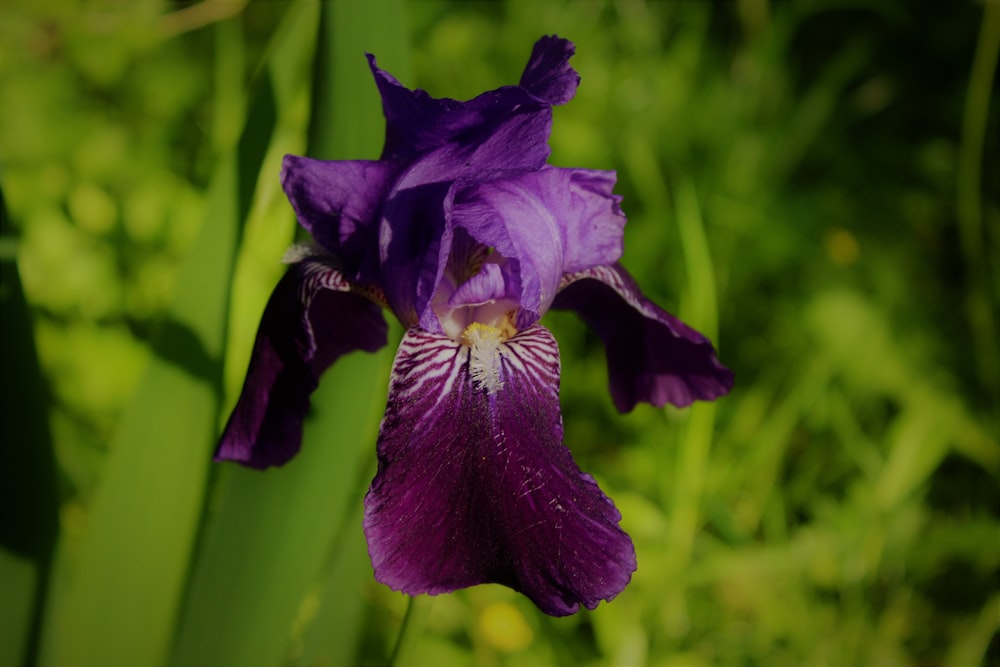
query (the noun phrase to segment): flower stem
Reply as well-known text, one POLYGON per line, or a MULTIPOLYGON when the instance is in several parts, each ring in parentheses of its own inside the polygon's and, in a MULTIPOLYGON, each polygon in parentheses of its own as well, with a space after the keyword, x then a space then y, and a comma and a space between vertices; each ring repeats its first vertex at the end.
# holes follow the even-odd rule
POLYGON ((414 614, 414 608, 416 604, 415 598, 411 596, 408 599, 406 610, 403 617, 396 640, 391 653, 387 661, 387 667, 396 667, 404 645, 409 643, 407 640, 408 631, 412 625, 411 621, 414 614))

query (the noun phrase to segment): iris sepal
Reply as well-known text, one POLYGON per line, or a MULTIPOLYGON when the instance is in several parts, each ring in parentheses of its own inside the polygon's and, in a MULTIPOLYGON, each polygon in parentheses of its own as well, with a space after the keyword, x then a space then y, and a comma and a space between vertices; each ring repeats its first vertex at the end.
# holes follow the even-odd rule
POLYGON ((619 526, 620 513, 591 477, 578 468, 564 444, 559 401, 559 356, 556 342, 544 327, 535 325, 498 344, 496 372, 504 387, 492 393, 473 377, 471 347, 445 336, 414 328, 406 333, 393 364, 388 401, 377 444, 379 468, 365 501, 365 530, 376 579, 407 594, 435 594, 490 581, 506 585, 527 595, 546 613, 563 616, 613 598, 626 586, 636 566, 633 544, 619 526))
POLYGON ((260 469, 284 464, 298 452, 301 443, 302 423, 309 409, 309 399, 322 373, 341 356, 355 350, 373 352, 386 345, 387 327, 380 307, 372 300, 380 293, 377 287, 355 285, 345 278, 336 259, 324 256, 311 256, 291 265, 270 296, 260 322, 243 388, 216 449, 215 461, 229 460, 260 469))
POLYGON ((706 337, 646 298, 630 274, 617 263, 564 275, 561 288, 553 303, 552 308, 575 311, 604 342, 608 367, 609 389, 615 405, 620 412, 629 412, 641 401, 660 407, 668 403, 684 408, 696 400, 713 400, 729 392, 733 384, 733 373, 719 362, 714 347, 706 337))

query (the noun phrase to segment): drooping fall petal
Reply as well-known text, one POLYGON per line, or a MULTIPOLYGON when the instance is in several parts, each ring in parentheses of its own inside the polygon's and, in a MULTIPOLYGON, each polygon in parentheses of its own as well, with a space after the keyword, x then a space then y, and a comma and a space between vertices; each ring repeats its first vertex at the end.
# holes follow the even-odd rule
POLYGON ((416 328, 408 331, 394 362, 387 407, 378 442, 379 470, 365 501, 365 529, 377 580, 409 594, 438 594, 484 582, 502 583, 529 596, 546 614, 565 615, 614 597, 626 586, 636 565, 631 539, 617 526, 621 515, 589 475, 580 471, 562 441, 563 433, 558 401, 559 366, 558 349, 548 330, 536 325, 491 349, 479 349, 416 328), (497 382, 481 379, 495 372, 497 382))
POLYGON ((631 277, 620 265, 597 267, 565 276, 562 288, 552 305, 554 309, 574 310, 604 341, 607 357, 610 393, 618 410, 627 413, 640 401, 659 407, 669 403, 679 407, 686 407, 696 400, 712 400, 728 393, 733 383, 733 374, 718 361, 715 349, 707 338, 646 298, 631 277))
POLYGON ((216 461, 231 460, 259 469, 284 464, 297 453, 301 445, 302 423, 309 409, 309 397, 316 387, 321 374, 340 356, 355 350, 374 351, 385 345, 387 328, 380 308, 365 297, 351 291, 352 286, 329 260, 311 256, 290 267, 271 295, 261 320, 242 392, 226 426, 215 454, 216 461))

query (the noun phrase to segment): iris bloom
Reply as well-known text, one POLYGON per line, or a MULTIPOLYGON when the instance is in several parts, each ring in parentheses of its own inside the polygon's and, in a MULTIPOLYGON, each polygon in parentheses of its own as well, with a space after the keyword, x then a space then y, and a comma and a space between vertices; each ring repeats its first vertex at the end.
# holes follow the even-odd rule
POLYGON ((568 40, 545 36, 537 42, 518 85, 501 87, 466 102, 432 98, 422 90, 408 90, 368 57, 387 120, 385 146, 380 160, 324 161, 287 155, 280 178, 298 218, 316 242, 289 254, 291 266, 272 294, 261 322, 243 390, 219 444, 215 457, 261 469, 286 463, 300 448, 302 423, 321 374, 342 355, 357 350, 374 351, 388 342, 382 309, 387 306, 406 329, 392 368, 386 408, 377 442, 378 470, 365 499, 364 527, 376 579, 407 594, 437 594, 492 581, 522 592, 547 614, 565 615, 615 597, 627 584, 636 566, 633 544, 619 526, 620 514, 592 477, 578 468, 564 444, 559 399, 560 359, 555 339, 538 321, 550 309, 573 310, 604 340, 611 396, 622 413, 640 403, 685 405, 725 395, 733 381, 706 338, 646 299, 620 264, 625 219, 613 190, 615 172, 547 166, 552 107, 572 99, 580 78, 567 62, 575 49, 568 40))

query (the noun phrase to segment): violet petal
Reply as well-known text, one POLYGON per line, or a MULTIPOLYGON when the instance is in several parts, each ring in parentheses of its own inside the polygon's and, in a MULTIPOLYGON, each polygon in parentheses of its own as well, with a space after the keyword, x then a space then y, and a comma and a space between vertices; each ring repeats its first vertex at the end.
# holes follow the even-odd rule
POLYGON ((450 220, 455 227, 464 228, 477 241, 494 249, 517 264, 521 287, 518 327, 524 328, 537 321, 548 308, 558 289, 563 274, 615 262, 621 255, 625 218, 619 207, 620 197, 611 193, 616 178, 613 172, 546 167, 540 170, 528 172, 505 172, 487 180, 455 183, 450 204, 450 220))
POLYGON ((572 43, 555 37, 543 37, 535 45, 519 86, 505 86, 482 94, 466 102, 445 98, 432 98, 425 90, 409 90, 390 74, 377 67, 374 56, 368 56, 370 66, 381 95, 386 123, 386 137, 382 159, 408 162, 423 153, 448 144, 476 146, 498 135, 504 135, 503 150, 494 154, 519 161, 522 168, 538 168, 548 156, 547 140, 551 122, 551 105, 564 103, 573 97, 579 77, 567 62, 574 52, 572 43), (537 115, 544 122, 535 122, 528 117, 537 115))
POLYGON ((384 217, 380 228, 379 241, 380 275, 388 303, 405 327, 416 326, 420 315, 429 305, 444 269, 441 246, 450 247, 451 233, 446 224, 442 202, 448 190, 448 183, 430 183, 393 192, 384 207, 384 217))
POLYGON ((474 379, 475 354, 469 347, 417 328, 407 331, 393 365, 387 408, 378 439, 379 470, 365 499, 365 530, 377 581, 409 594, 438 594, 481 583, 501 583, 525 594, 547 614, 565 615, 614 597, 625 588, 636 566, 632 542, 619 526, 620 514, 590 476, 580 471, 562 441, 563 433, 558 401, 559 368, 558 347, 548 330, 535 325, 498 346, 495 361, 503 386, 492 393, 474 379))
POLYGON ((379 245, 380 274, 390 305, 399 318, 409 326, 418 323, 430 331, 441 332, 431 308, 431 300, 442 277, 451 251, 452 229, 446 220, 449 188, 455 179, 475 180, 487 174, 522 168, 534 170, 542 166, 548 154, 546 141, 551 121, 551 111, 536 112, 518 111, 499 124, 485 129, 483 137, 475 133, 461 137, 463 142, 440 147, 423 154, 399 176, 383 207, 378 239, 379 245))
POLYGON ((281 182, 301 225, 312 234, 317 243, 343 261, 345 271, 351 279, 369 282, 376 281, 379 210, 400 168, 394 164, 378 161, 329 161, 286 155, 283 161, 281 182))
POLYGON ((516 160, 524 166, 543 164, 549 153, 547 141, 551 126, 551 105, 533 96, 525 89, 515 86, 505 86, 482 94, 468 101, 432 97, 425 90, 409 90, 389 74, 376 66, 374 57, 369 54, 369 63, 382 98, 383 112, 386 119, 386 136, 381 159, 402 162, 411 162, 421 155, 447 145, 470 147, 479 146, 499 133, 507 138, 507 154, 495 153, 507 160, 516 160))
POLYGON ((497 264, 489 263, 484 263, 480 272, 458 287, 447 302, 450 307, 454 307, 483 304, 508 297, 508 282, 505 278, 503 268, 497 264))
POLYGON ((284 464, 297 453, 301 445, 302 423, 309 409, 309 397, 317 386, 319 376, 339 357, 354 350, 375 351, 386 344, 387 327, 379 307, 361 295, 351 292, 352 287, 339 270, 320 257, 310 257, 290 267, 273 291, 261 320, 242 392, 225 428, 215 453, 215 461, 229 460, 260 469, 284 464))
POLYGON ((569 66, 568 61, 575 51, 574 43, 553 35, 540 38, 534 45, 532 54, 520 80, 520 85, 536 96, 549 102, 554 105, 564 104, 573 98, 580 80, 579 74, 569 66))
POLYGON ((697 400, 712 400, 728 393, 733 384, 733 374, 718 361, 715 349, 707 338, 644 297, 632 277, 618 264, 594 268, 566 276, 562 288, 552 305, 554 309, 574 310, 604 340, 608 366, 610 392, 618 411, 627 413, 640 401, 659 407, 669 403, 682 408, 697 400))
MULTIPOLYGON (((536 47, 524 77, 532 89, 511 85, 484 93, 467 102, 433 98, 424 91, 406 89, 390 74, 378 68, 372 55, 368 59, 381 96, 386 122, 386 137, 382 159, 407 166, 398 174, 385 200, 378 234, 380 273, 389 303, 403 323, 441 332, 430 304, 449 258, 452 230, 445 222, 447 186, 458 179, 478 180, 500 171, 535 171, 543 167, 551 151, 547 144, 552 122, 552 98, 561 99, 575 90, 576 73, 567 65, 573 45, 557 38, 543 38, 536 47)), ((550 300, 562 271, 553 270, 550 300)), ((523 327, 538 319, 536 315, 521 322, 523 327)))

